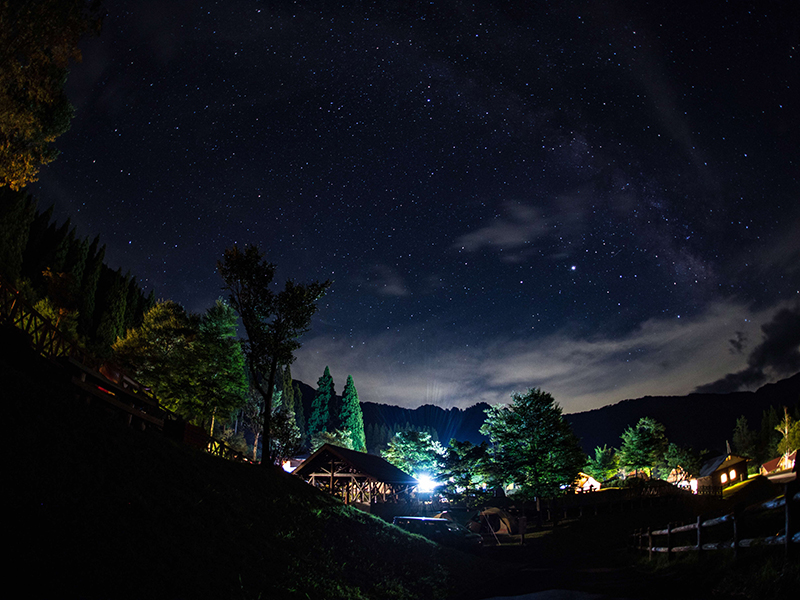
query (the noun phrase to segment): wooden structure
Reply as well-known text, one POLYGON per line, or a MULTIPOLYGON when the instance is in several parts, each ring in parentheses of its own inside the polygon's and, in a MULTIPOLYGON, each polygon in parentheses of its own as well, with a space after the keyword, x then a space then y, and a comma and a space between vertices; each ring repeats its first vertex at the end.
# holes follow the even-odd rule
POLYGON ((408 498, 418 484, 417 480, 380 457, 328 444, 321 447, 295 469, 294 473, 310 484, 342 499, 345 504, 357 503, 366 504, 397 502, 408 498))
POLYGON ((719 456, 708 461, 701 467, 697 480, 697 489, 704 488, 723 488, 736 483, 743 481, 747 478, 747 459, 733 454, 729 454, 719 456))
POLYGON ((800 487, 797 480, 784 486, 784 494, 766 502, 753 505, 743 510, 738 506, 731 512, 720 517, 708 519, 698 516, 696 522, 684 525, 667 524, 666 529, 654 530, 650 528, 633 533, 633 545, 635 549, 648 552, 650 560, 657 553, 665 553, 670 560, 675 552, 701 552, 731 549, 737 557, 740 548, 771 547, 782 547, 787 558, 800 543, 800 535, 795 514, 800 503, 800 487), (707 541, 711 528, 728 524, 731 537, 726 536, 720 541, 707 541), (771 521, 764 518, 764 513, 783 513, 783 530, 776 533, 771 521), (742 538, 740 533, 744 528, 744 522, 749 523, 749 532, 762 534, 757 537, 742 538), (666 546, 655 546, 654 537, 665 537, 666 546))

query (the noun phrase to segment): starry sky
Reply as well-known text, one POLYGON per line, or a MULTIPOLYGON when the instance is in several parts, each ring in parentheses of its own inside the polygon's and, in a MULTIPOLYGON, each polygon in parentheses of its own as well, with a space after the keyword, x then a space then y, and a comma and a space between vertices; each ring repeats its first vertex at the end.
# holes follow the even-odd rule
POLYGON ((311 2, 107 0, 103 34, 83 42, 84 61, 73 68, 66 88, 78 112, 70 131, 56 142, 62 154, 30 189, 62 220, 69 216, 84 236, 102 235, 108 264, 136 274, 145 290, 201 313, 222 293, 215 263, 232 244, 256 244, 278 268, 277 280, 334 280, 293 365, 293 376, 313 386, 328 364, 339 392, 351 373, 362 400, 414 407, 428 403, 447 407, 508 401, 510 393, 537 386, 551 393, 568 414, 640 396, 749 389, 800 371, 800 19, 792 2, 462 2, 311 2))

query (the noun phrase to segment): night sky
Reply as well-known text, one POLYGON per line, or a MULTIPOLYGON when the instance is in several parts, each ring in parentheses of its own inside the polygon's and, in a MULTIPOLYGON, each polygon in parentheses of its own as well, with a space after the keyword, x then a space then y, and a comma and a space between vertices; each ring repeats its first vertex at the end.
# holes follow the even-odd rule
POLYGON ((78 112, 70 131, 57 141, 62 154, 31 188, 43 208, 54 202, 59 222, 70 216, 83 236, 102 235, 108 264, 136 274, 145 290, 201 313, 222 293, 215 263, 232 244, 255 243, 278 268, 278 280, 334 280, 292 368, 294 376, 313 386, 328 364, 339 392, 352 373, 362 401, 449 407, 508 401, 510 393, 537 386, 551 393, 568 413, 633 397, 753 388, 800 371, 800 23, 795 2, 338 2, 107 0, 103 35, 83 43, 84 61, 72 69, 67 90, 78 112))

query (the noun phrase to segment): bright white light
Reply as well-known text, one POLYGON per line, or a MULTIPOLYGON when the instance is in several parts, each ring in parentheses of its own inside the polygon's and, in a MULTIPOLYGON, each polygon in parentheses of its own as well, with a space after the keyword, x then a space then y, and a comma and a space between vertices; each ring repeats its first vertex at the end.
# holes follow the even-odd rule
POLYGON ((422 474, 417 477, 418 483, 418 493, 431 493, 438 484, 427 474, 422 474))

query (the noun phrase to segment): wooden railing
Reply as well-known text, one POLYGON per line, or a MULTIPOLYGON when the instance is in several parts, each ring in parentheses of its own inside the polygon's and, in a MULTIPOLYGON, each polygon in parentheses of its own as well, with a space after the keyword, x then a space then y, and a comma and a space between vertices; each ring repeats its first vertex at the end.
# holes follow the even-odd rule
MULTIPOLYGON (((165 419, 181 419, 177 415, 160 406, 147 387, 117 368, 103 365, 88 352, 58 330, 48 318, 42 315, 26 302, 20 293, 0 277, 0 324, 13 326, 26 333, 30 345, 36 353, 46 358, 57 360, 72 377, 72 382, 79 394, 87 400, 98 399, 122 412, 128 425, 138 424, 142 429, 149 425, 163 432, 165 419)), ((198 446, 212 454, 231 460, 244 461, 244 457, 239 452, 205 433, 205 443, 198 446)), ((180 440, 193 445, 188 440, 180 440)))
POLYGON ((63 334, 52 324, 50 320, 37 311, 24 300, 19 291, 10 286, 6 281, 0 278, 0 320, 3 324, 12 325, 25 332, 29 336, 32 348, 39 354, 46 357, 56 357, 67 356, 86 364, 91 355, 63 334))
POLYGON ((772 500, 755 505, 741 511, 737 510, 719 517, 708 519, 698 516, 695 523, 677 525, 669 524, 663 529, 654 530, 650 529, 637 531, 633 535, 633 545, 636 550, 648 553, 649 559, 656 553, 665 553, 670 560, 675 553, 732 550, 737 557, 740 549, 762 546, 783 547, 786 555, 790 553, 792 544, 800 544, 800 533, 797 529, 797 506, 800 501, 800 493, 797 481, 785 485, 784 494, 772 500), (769 535, 762 529, 763 535, 744 538, 740 536, 745 526, 750 526, 756 530, 760 528, 759 518, 763 518, 768 511, 774 513, 782 509, 783 513, 783 533, 769 535), (729 534, 725 535, 723 541, 707 541, 710 529, 728 527, 729 534), (665 545, 656 545, 653 538, 665 538, 665 545), (687 538, 686 534, 690 534, 692 543, 686 544, 687 538))

